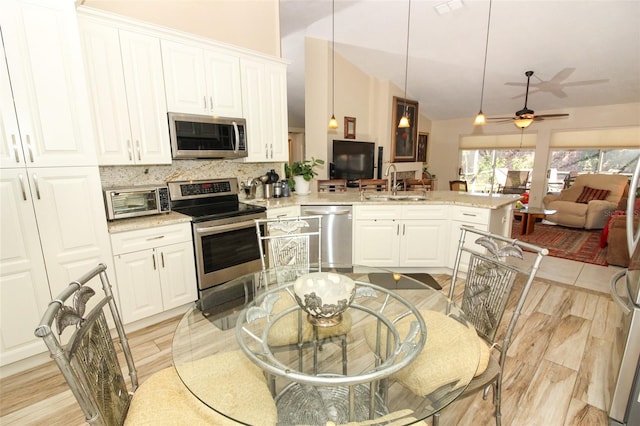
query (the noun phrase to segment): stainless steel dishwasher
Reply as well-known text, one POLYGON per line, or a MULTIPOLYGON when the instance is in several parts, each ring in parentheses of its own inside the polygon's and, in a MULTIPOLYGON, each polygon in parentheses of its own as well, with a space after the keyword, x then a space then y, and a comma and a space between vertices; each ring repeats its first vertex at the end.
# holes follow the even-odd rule
MULTIPOLYGON (((322 215, 322 263, 331 266, 348 265, 352 263, 352 226, 353 218, 351 205, 301 205, 301 216, 312 215, 322 215)), ((317 253, 313 253, 313 247, 310 254, 312 259, 317 258, 317 253)))

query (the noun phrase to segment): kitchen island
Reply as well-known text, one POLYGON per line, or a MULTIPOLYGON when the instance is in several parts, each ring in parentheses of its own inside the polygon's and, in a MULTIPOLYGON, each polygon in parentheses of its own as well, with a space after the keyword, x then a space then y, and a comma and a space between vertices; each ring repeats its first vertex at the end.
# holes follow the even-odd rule
POLYGON ((314 193, 302 196, 294 195, 282 198, 243 200, 245 202, 266 207, 269 217, 295 216, 300 215, 299 206, 353 206, 352 223, 353 263, 368 266, 392 268, 400 272, 417 272, 448 273, 453 268, 461 224, 505 236, 511 236, 512 209, 519 199, 518 195, 475 194, 449 191, 400 191, 396 194, 406 199, 391 199, 392 194, 384 192, 361 193, 355 189, 340 193, 314 193))

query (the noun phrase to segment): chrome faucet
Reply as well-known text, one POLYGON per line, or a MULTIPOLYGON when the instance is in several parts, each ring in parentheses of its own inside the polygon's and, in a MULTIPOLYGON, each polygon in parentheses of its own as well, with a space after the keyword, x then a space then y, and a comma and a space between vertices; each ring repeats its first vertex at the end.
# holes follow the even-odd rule
POLYGON ((387 167, 385 171, 385 176, 386 178, 389 174, 390 169, 393 168, 392 185, 391 190, 392 188, 392 194, 395 195, 397 194, 397 169, 395 165, 396 164, 390 163, 387 167))

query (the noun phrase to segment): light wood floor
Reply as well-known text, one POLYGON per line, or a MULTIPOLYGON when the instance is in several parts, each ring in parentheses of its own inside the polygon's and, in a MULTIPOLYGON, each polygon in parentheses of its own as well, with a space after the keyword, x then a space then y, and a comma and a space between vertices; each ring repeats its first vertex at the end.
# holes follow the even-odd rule
MULTIPOLYGON (((610 358, 619 359, 619 351, 614 341, 621 319, 621 312, 606 293, 541 279, 535 281, 523 315, 518 324, 506 367, 503 394, 503 425, 608 425, 607 414, 616 372, 610 365, 610 358)), ((42 366, 2 380, 0 398, 0 425, 75 425, 84 424, 81 413, 53 361, 42 366)), ((141 381, 145 380, 149 375, 171 364, 171 338, 179 317, 136 332, 128 334, 141 381)), ((441 425, 494 425, 492 397, 485 401, 479 395, 455 402, 442 412, 441 425)), ((447 291, 449 277, 442 275, 435 278, 444 285, 443 291, 447 291)))

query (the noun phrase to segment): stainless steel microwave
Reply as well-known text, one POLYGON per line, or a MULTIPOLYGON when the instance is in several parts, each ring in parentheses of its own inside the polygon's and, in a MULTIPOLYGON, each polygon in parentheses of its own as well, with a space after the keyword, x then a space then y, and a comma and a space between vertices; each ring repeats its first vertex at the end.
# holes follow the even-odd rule
POLYGON ((229 118, 177 113, 168 113, 169 129, 173 159, 214 158, 239 158, 248 156, 246 134, 246 120, 242 118, 229 118))
POLYGON ((163 213, 167 213, 171 211, 168 187, 163 185, 139 186, 110 188, 103 191, 104 195, 107 219, 111 220, 158 214, 163 213))

